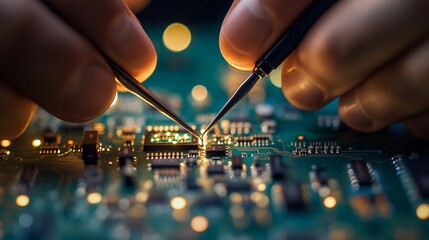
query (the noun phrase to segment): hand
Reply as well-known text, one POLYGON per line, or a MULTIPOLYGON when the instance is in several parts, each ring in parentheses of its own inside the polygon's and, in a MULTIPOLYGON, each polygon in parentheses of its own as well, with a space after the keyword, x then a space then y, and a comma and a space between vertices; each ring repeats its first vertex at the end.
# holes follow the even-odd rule
MULTIPOLYGON (((353 129, 368 132, 374 132, 398 121, 404 120, 409 129, 420 137, 429 138, 429 0, 349 0, 336 3, 312 28, 298 48, 283 62, 282 75, 282 84, 283 92, 291 103, 300 108, 308 110, 319 108, 340 95, 339 112, 344 122, 353 129)), ((257 59, 266 51, 288 26, 312 1, 308 0, 235 0, 224 21, 220 35, 220 48, 227 61, 237 68, 250 70, 257 59)))
POLYGON ((75 0, 71 1, 45 0, 60 14, 61 18, 50 11, 45 5, 38 1, 18 0, 0 0, 0 139, 11 139, 20 135, 25 129, 29 122, 37 104, 55 116, 67 121, 80 122, 89 120, 104 112, 110 105, 114 98, 116 90, 116 85, 113 74, 99 51, 103 52, 136 77, 142 81, 152 73, 156 64, 156 54, 152 43, 127 5, 121 0, 75 0))

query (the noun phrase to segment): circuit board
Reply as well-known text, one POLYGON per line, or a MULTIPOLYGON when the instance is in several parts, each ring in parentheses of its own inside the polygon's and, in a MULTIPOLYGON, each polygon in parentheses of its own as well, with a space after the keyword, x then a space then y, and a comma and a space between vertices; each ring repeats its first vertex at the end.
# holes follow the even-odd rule
MULTIPOLYGON (((14 141, 2 140, 0 151, 0 238, 5 239, 427 239, 429 234, 429 158, 427 143, 409 136, 403 125, 397 124, 383 131, 372 134, 357 133, 343 125, 336 111, 336 102, 318 111, 307 112, 296 109, 287 102, 273 80, 266 79, 201 141, 192 136, 130 94, 121 92, 117 101, 105 114, 90 122, 78 124, 64 123, 39 109, 25 134, 14 141)), ((217 49, 217 33, 200 29, 193 35, 194 41, 185 52, 172 53, 162 47, 161 30, 156 27, 149 32, 158 50, 159 62, 156 72, 145 84, 154 90, 199 131, 207 125, 245 75, 228 67, 217 50, 207 53, 207 49, 217 49), (208 92, 192 93, 195 85, 204 85, 208 92)))

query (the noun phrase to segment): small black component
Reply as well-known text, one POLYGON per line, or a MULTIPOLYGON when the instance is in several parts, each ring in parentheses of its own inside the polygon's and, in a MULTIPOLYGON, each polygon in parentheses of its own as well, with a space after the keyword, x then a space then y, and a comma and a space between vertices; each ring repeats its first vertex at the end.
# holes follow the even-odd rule
POLYGON ((119 150, 118 159, 120 169, 122 169, 127 163, 128 162, 132 164, 134 161, 134 157, 132 152, 132 147, 128 146, 124 146, 126 147, 123 147, 119 150))
POLYGON ((226 183, 226 187, 228 192, 249 192, 251 189, 251 185, 248 181, 242 180, 238 180, 240 181, 229 181, 226 183))
POLYGON ((254 167, 258 168, 261 167, 261 160, 259 156, 254 156, 253 163, 254 167))
POLYGON ((58 143, 58 139, 59 139, 58 135, 50 128, 48 128, 44 130, 43 137, 43 144, 46 145, 54 145, 58 143))
POLYGON ((222 165, 211 165, 207 167, 207 174, 210 175, 223 175, 224 173, 224 166, 222 165))
POLYGON ((180 168, 180 160, 176 158, 172 158, 174 159, 151 159, 151 167, 152 169, 161 168, 180 168))
POLYGON ((270 161, 271 175, 271 176, 273 180, 281 180, 286 178, 285 173, 285 166, 282 160, 282 156, 278 154, 273 154, 269 156, 270 161))
POLYGON ((99 158, 99 139, 98 132, 94 130, 88 130, 90 131, 85 131, 84 134, 82 142, 82 158, 84 161, 85 165, 96 165, 99 158))
POLYGON ((22 187, 24 191, 27 190, 31 189, 33 186, 39 170, 38 169, 35 165, 30 165, 24 165, 21 172, 18 182, 21 187, 22 187))
POLYGON ((132 176, 127 175, 123 175, 122 178, 123 180, 122 181, 124 186, 128 188, 135 187, 136 184, 135 183, 134 177, 132 176))
POLYGON ((422 198, 429 198, 429 159, 420 158, 418 159, 407 159, 406 163, 407 163, 408 168, 414 180, 419 193, 422 198))
POLYGON ((197 206, 201 206, 205 208, 208 207, 218 207, 222 205, 223 203, 221 198, 217 195, 203 195, 197 200, 196 204, 197 206))
POLYGON ((167 202, 167 197, 165 193, 161 191, 155 190, 153 190, 149 192, 149 195, 147 201, 148 204, 163 204, 167 202))
POLYGON ((200 187, 197 183, 197 175, 195 170, 189 170, 185 179, 185 182, 187 189, 191 190, 195 190, 200 188, 200 187))
POLYGON ((243 158, 241 156, 233 155, 231 158, 232 165, 231 165, 233 170, 242 170, 243 166, 243 158))
POLYGON ((188 157, 185 161, 185 163, 188 168, 192 168, 196 166, 197 162, 197 159, 193 157, 188 157))
POLYGON ((206 148, 206 156, 212 157, 215 156, 219 157, 226 156, 227 156, 227 154, 226 147, 223 145, 207 145, 206 148))
POLYGON ((291 182, 287 181, 282 184, 282 194, 284 207, 291 210, 300 210, 304 209, 306 204, 304 200, 301 184, 296 182, 291 182))
POLYGON ((361 160, 353 160, 351 163, 351 167, 358 181, 360 186, 371 186, 372 184, 371 174, 370 173, 368 169, 367 164, 365 161, 361 160))

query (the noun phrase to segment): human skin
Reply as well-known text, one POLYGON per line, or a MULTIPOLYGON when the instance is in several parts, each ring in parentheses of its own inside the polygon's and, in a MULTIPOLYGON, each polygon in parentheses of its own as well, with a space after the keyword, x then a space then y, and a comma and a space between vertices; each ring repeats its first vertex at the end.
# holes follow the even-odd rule
POLYGON ((111 58, 141 81, 145 79, 154 71, 157 59, 154 47, 137 19, 123 0, 75 0, 71 1, 55 0, 45 0, 55 10, 56 14, 40 1, 16 0, 0 0, 0 139, 13 139, 20 135, 26 128, 37 105, 39 105, 57 117, 70 122, 83 122, 94 118, 104 112, 110 105, 114 98, 117 86, 112 72, 100 52, 102 52, 111 58))
MULTIPOLYGON (((320 108, 335 98, 340 97, 339 112, 344 122, 353 129, 365 132, 374 132, 398 121, 404 121, 407 127, 418 137, 429 138, 429 16, 429 0, 344 0, 338 2, 321 17, 308 33, 300 45, 285 61, 282 66, 282 88, 285 95, 292 104, 302 109, 311 110, 320 108)), ((230 64, 240 69, 251 70, 255 62, 274 42, 311 1, 307 0, 235 0, 225 18, 220 34, 220 48, 223 55, 230 64)))

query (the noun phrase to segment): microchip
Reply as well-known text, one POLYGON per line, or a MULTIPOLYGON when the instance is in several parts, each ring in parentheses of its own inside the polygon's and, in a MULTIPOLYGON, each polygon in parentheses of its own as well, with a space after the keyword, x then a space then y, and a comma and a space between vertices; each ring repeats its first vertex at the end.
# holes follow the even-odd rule
POLYGON ((197 138, 185 131, 149 131, 147 128, 144 134, 143 149, 146 152, 158 152, 177 151, 181 151, 198 150, 198 142, 197 138))
POLYGON ((242 170, 243 166, 243 158, 240 156, 233 155, 231 158, 231 164, 232 162, 231 166, 233 170, 242 170))
POLYGON ((371 175, 368 169, 367 164, 365 161, 361 160, 353 160, 351 163, 351 167, 358 181, 360 186, 371 186, 372 184, 372 180, 371 175))
POLYGON ((285 174, 284 169, 285 171, 285 166, 282 160, 282 156, 278 154, 273 154, 269 156, 269 159, 271 171, 271 176, 273 180, 280 180, 285 179, 285 174))
POLYGON ((46 145, 50 145, 57 144, 59 141, 59 136, 51 129, 49 128, 45 129, 45 130, 43 134, 43 144, 46 145))
POLYGON ((429 160, 427 159, 414 159, 410 160, 407 160, 406 162, 409 170, 414 180, 419 193, 422 198, 429 198, 429 160))
POLYGON ((222 165, 211 165, 207 167, 207 174, 210 175, 223 175, 224 173, 224 166, 222 165))
POLYGON ((99 158, 99 141, 98 132, 94 130, 88 130, 90 131, 85 131, 84 134, 82 142, 82 158, 84 161, 85 165, 96 165, 99 158))
POLYGON ((207 145, 206 148, 206 155, 210 157, 216 156, 220 157, 223 156, 227 156, 227 154, 226 147, 223 145, 207 145))
POLYGON ((151 159, 151 160, 150 164, 152 169, 161 168, 180 168, 180 160, 178 159, 151 159))
POLYGON ((304 200, 303 192, 302 191, 301 184, 296 182, 291 182, 287 181, 282 184, 282 189, 283 203, 286 208, 292 210, 301 210, 305 208, 306 203, 304 200))
POLYGON ((251 190, 251 185, 248 181, 242 180, 238 180, 240 181, 229 181, 226 183, 226 187, 228 192, 247 192, 251 190))

